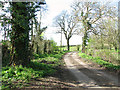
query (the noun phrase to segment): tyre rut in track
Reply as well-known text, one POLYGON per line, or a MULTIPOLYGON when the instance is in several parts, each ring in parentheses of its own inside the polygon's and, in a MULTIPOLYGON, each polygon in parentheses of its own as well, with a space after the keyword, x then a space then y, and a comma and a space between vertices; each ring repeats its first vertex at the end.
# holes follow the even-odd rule
POLYGON ((73 54, 72 52, 71 55, 70 53, 68 57, 71 63, 74 64, 75 67, 77 67, 77 69, 81 71, 83 74, 87 75, 87 76, 95 81, 97 85, 102 86, 109 87, 111 87, 116 86, 114 87, 118 86, 116 85, 110 80, 106 77, 104 76, 100 73, 92 71, 91 68, 89 69, 80 64, 75 60, 74 59, 72 56, 73 54))

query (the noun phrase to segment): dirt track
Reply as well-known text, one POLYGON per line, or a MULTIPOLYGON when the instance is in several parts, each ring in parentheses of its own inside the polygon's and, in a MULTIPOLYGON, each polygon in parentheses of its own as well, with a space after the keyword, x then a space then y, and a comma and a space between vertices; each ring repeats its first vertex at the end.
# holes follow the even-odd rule
POLYGON ((35 81, 34 79, 30 82, 27 84, 31 86, 26 87, 24 88, 28 89, 49 90, 63 90, 61 89, 70 90, 120 90, 120 88, 118 86, 118 78, 117 74, 112 73, 108 71, 107 71, 91 62, 86 62, 78 56, 77 52, 70 52, 66 54, 65 54, 62 59, 61 62, 65 63, 56 68, 56 72, 57 71, 54 75, 45 77, 43 78, 37 78, 35 81))
POLYGON ((77 79, 79 83, 78 87, 79 86, 82 86, 83 88, 83 86, 87 88, 95 87, 98 88, 98 87, 101 88, 117 88, 119 87, 118 82, 118 76, 114 74, 114 75, 108 72, 105 72, 105 70, 98 67, 95 67, 87 63, 87 64, 78 56, 77 52, 69 52, 71 53, 67 53, 64 57, 64 60, 67 66, 67 67, 71 72, 77 79))

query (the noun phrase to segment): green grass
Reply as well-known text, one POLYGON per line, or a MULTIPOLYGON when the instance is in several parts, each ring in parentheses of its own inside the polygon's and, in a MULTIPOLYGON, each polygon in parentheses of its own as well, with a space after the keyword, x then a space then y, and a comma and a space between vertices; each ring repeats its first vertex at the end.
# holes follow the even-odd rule
POLYGON ((55 69, 53 69, 52 65, 49 64, 49 65, 43 63, 39 63, 36 61, 32 61, 29 66, 23 67, 22 65, 13 67, 14 66, 9 67, 7 66, 2 68, 2 79, 3 83, 2 88, 6 88, 6 86, 9 87, 13 88, 16 87, 20 87, 18 84, 22 82, 27 82, 32 78, 44 77, 45 76, 50 75, 55 72, 55 69), (15 82, 17 82, 17 85, 15 85, 15 82))
MULTIPOLYGON (((77 47, 79 46, 70 46, 70 51, 77 51, 77 47)), ((63 46, 65 47, 60 48, 62 47, 59 47, 59 50, 63 50, 61 51, 66 50, 67 50, 67 46, 63 46)), ((79 48, 80 50, 80 45, 79 48)))
POLYGON ((87 55, 95 56, 99 56, 100 57, 106 61, 110 62, 114 64, 119 65, 120 61, 119 59, 120 55, 118 55, 118 52, 116 50, 112 49, 113 50, 107 49, 87 49, 86 54, 87 52, 87 55))
POLYGON ((21 88, 29 84, 26 84, 32 79, 44 77, 54 74, 56 71, 56 67, 60 65, 61 64, 62 64, 60 60, 59 60, 67 51, 63 52, 58 52, 55 54, 51 54, 39 55, 35 54, 35 59, 31 61, 31 63, 25 67, 21 66, 23 65, 17 66, 10 66, 2 67, 2 89, 15 88, 21 88))
POLYGON ((99 57, 94 57, 87 55, 84 53, 79 52, 79 56, 88 60, 90 60, 98 64, 103 66, 104 67, 111 69, 119 70, 120 69, 120 65, 115 65, 109 62, 103 60, 99 57))

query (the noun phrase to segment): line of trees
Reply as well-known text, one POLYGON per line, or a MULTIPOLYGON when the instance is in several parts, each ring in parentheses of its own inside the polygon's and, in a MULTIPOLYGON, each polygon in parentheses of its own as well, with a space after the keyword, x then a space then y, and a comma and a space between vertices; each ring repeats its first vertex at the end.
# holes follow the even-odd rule
POLYGON ((5 32, 4 33, 4 40, 2 41, 3 45, 3 53, 4 51, 3 60, 5 56, 6 58, 5 54, 9 56, 6 57, 10 57, 9 66, 10 65, 24 65, 24 66, 30 63, 31 57, 32 55, 30 54, 34 53, 38 54, 42 54, 41 50, 43 50, 43 53, 47 53, 51 52, 56 49, 56 45, 54 41, 52 40, 44 40, 44 39, 41 34, 47 29, 47 26, 43 27, 41 25, 42 12, 46 10, 46 6, 44 9, 41 5, 46 4, 43 2, 0 2, 0 6, 2 10, 4 12, 0 17, 1 27, 2 25, 1 31, 5 32), (37 16, 36 12, 40 12, 40 17, 37 17, 37 16), (9 48, 9 50, 8 51, 8 47, 4 44, 8 44, 9 48), (40 20, 38 23, 38 18, 40 18, 40 20), (8 7, 5 7, 7 3, 8 7), (9 55, 10 52, 10 56, 9 55), (41 49, 42 48, 44 49, 41 49))
POLYGON ((103 42, 105 39, 107 43, 108 41, 109 46, 113 45, 117 51, 118 45, 118 35, 117 28, 115 27, 119 27, 117 25, 117 21, 118 23, 116 16, 117 18, 117 9, 114 7, 110 6, 110 4, 108 3, 104 4, 99 2, 84 2, 76 1, 71 5, 71 9, 68 11, 64 11, 54 19, 54 24, 60 29, 57 32, 61 33, 61 30, 64 34, 67 42, 67 47, 69 51, 69 41, 71 37, 75 34, 83 33, 82 48, 82 52, 85 53, 86 49, 87 45, 88 47, 89 40, 92 35, 97 35, 95 36, 101 37, 101 43, 104 47, 103 42), (106 35, 107 37, 107 38, 105 37, 106 35))
MULTIPOLYGON (((59 28, 58 33, 63 33, 65 36, 67 43, 67 49, 69 50, 70 45, 69 44, 71 37, 75 34, 83 33, 82 48, 82 52, 85 53, 86 51, 86 47, 88 47, 88 44, 92 49, 92 47, 97 48, 100 44, 100 48, 103 49, 106 43, 109 47, 111 50, 113 46, 117 51, 120 47, 118 43, 120 39, 117 37, 119 36, 118 27, 119 24, 117 24, 118 20, 116 17, 117 17, 117 10, 115 7, 111 7, 108 2, 106 5, 101 3, 95 2, 82 2, 76 1, 78 2, 75 2, 71 5, 71 9, 68 11, 64 11, 54 19, 54 25, 59 28), (91 43, 92 40, 92 45, 91 43)), ((55 46, 55 43, 52 41, 48 41, 43 39, 41 35, 47 28, 47 26, 43 27, 41 25, 42 7, 41 5, 46 3, 40 2, 9 2, 9 6, 6 10, 4 7, 6 3, 7 2, 0 2, 0 8, 6 13, 1 15, 0 16, 0 20, 2 27, 1 31, 4 31, 4 40, 10 40, 11 48, 10 46, 11 52, 10 50, 11 60, 9 64, 10 65, 14 65, 12 64, 18 65, 22 64, 23 65, 30 63, 30 53, 33 48, 33 52, 38 53, 36 54, 42 53, 39 51, 40 49, 44 51, 43 53, 50 52, 52 52, 52 49, 51 45, 55 46), (38 23, 37 19, 36 12, 40 12, 40 20, 38 23), (47 47, 51 47, 48 51, 47 47), (43 46, 42 48, 40 47, 43 46)))

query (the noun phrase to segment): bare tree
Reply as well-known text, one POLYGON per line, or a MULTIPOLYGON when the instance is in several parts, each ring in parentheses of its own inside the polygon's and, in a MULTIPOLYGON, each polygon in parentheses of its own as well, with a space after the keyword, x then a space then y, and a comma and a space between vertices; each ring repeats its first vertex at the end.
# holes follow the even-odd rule
POLYGON ((57 31, 59 32, 57 33, 62 33, 63 32, 65 36, 67 43, 67 50, 70 50, 69 46, 70 46, 69 42, 71 37, 74 35, 72 34, 76 34, 75 33, 78 29, 78 27, 79 23, 77 14, 74 13, 76 12, 72 13, 73 14, 66 12, 68 11, 63 11, 62 13, 55 18, 55 20, 54 24, 61 29, 57 31))
MULTIPOLYGON (((78 11, 77 13, 79 18, 78 18, 81 23, 82 23, 83 27, 82 31, 84 31, 83 41, 82 46, 82 52, 85 53, 85 48, 87 45, 87 44, 89 37, 89 33, 91 32, 95 34, 97 34, 97 31, 99 31, 94 28, 96 28, 96 24, 100 22, 98 21, 103 17, 108 15, 108 12, 111 10, 107 10, 109 9, 104 5, 101 4, 97 2, 75 2, 75 4, 74 2, 72 6, 73 10, 74 11, 78 11)), ((109 14, 110 17, 113 13, 111 13, 111 15, 109 14)))

